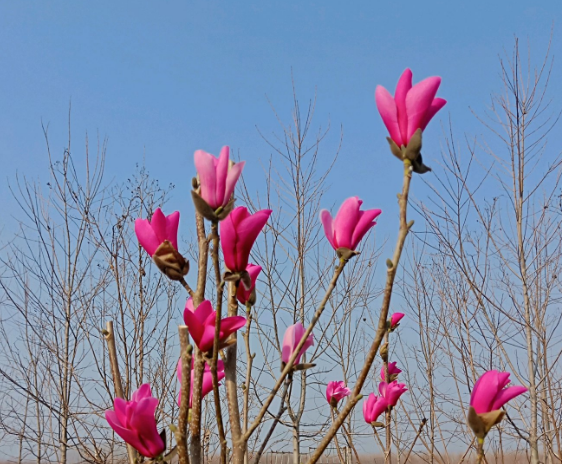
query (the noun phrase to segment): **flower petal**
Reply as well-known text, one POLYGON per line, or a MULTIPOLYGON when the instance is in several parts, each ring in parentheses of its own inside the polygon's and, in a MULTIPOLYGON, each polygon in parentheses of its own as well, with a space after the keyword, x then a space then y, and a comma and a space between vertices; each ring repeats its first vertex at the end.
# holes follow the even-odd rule
POLYGON ((150 256, 152 256, 161 243, 155 233, 150 223, 147 219, 139 219, 141 218, 135 220, 135 232, 138 240, 141 245, 146 251, 150 256))
POLYGON ((166 217, 160 208, 157 208, 154 212, 150 222, 153 229, 158 239, 160 244, 167 240, 167 230, 166 217))
POLYGON ((390 135, 390 136, 399 147, 404 144, 401 135, 398 122, 398 117, 397 108, 394 99, 386 89, 380 85, 376 87, 375 98, 377 108, 390 135))
POLYGON ((202 150, 196 150, 194 156, 195 166, 199 176, 200 190, 200 195, 214 210, 219 206, 216 197, 216 187, 217 181, 216 164, 215 166, 216 159, 214 156, 202 150))
POLYGON ((397 113, 398 123, 402 139, 402 141, 407 141, 408 117, 406 106, 406 97, 412 86, 412 72, 409 68, 404 71, 399 80, 396 89, 394 98, 397 109, 397 113))
POLYGON ((383 212, 379 209, 370 209, 372 210, 360 211, 360 218, 356 225, 352 235, 352 249, 355 250, 359 243, 365 235, 376 223, 374 220, 378 216, 383 212))
POLYGON ((180 215, 179 211, 175 211, 166 217, 166 239, 170 241, 173 247, 178 250, 177 238, 180 215))
POLYGON ((335 251, 338 247, 334 241, 333 224, 333 219, 331 214, 328 210, 324 209, 320 213, 320 219, 322 223, 326 237, 334 249, 335 251))
POLYGON ((521 386, 514 386, 503 389, 496 396, 491 407, 491 411, 500 409, 505 404, 509 401, 517 396, 522 394, 528 391, 527 387, 521 386))
POLYGON ((246 162, 242 161, 234 164, 230 168, 227 176, 223 204, 226 205, 232 196, 234 192, 236 184, 240 177, 246 162))
POLYGON ((422 122, 421 126, 422 132, 431 120, 440 109, 448 102, 444 99, 440 98, 435 98, 432 103, 425 116, 422 122))
POLYGON ((426 115, 434 99, 441 81, 441 77, 433 76, 425 79, 412 87, 406 98, 406 108, 408 116, 408 125, 407 140, 409 140, 415 131, 420 128, 425 121, 426 115))
POLYGON ((343 247, 353 249, 352 237, 356 226, 360 218, 359 208, 363 202, 357 197, 352 197, 345 200, 341 206, 333 222, 334 236, 334 241, 339 247, 343 247))

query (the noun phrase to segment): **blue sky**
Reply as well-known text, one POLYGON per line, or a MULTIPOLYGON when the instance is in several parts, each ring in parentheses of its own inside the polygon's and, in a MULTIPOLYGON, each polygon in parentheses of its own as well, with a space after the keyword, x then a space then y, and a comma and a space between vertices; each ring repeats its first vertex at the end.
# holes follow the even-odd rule
MULTIPOLYGON (((333 128, 326 154, 331 154, 343 125, 344 139, 330 198, 335 204, 355 193, 365 199, 366 206, 395 211, 394 188, 401 174, 383 139, 387 135, 376 111, 372 92, 379 83, 394 91, 395 81, 406 66, 414 70, 414 82, 435 74, 444 78, 439 95, 450 101, 426 131, 424 153, 428 161, 440 151, 442 125, 450 117, 458 136, 483 132, 469 109, 484 109, 492 92, 500 89, 498 55, 511 50, 515 33, 541 58, 554 26, 552 54, 557 55, 562 46, 561 6, 559 1, 369 1, 344 2, 328 1, 225 2, 211 1, 101 1, 64 1, 0 2, 0 159, 3 167, 0 188, 5 214, 17 211, 6 185, 18 172, 32 178, 45 177, 46 155, 41 122, 48 124, 52 150, 58 157, 66 143, 68 106, 72 100, 73 147, 77 158, 83 153, 84 136, 108 138, 107 174, 118 180, 131 173, 136 163, 144 161, 150 172, 164 184, 173 183, 177 186, 170 208, 183 209, 188 201, 189 180, 193 174, 192 153, 199 147, 217 155, 222 145, 228 144, 247 161, 246 176, 260 175, 259 160, 267 158, 271 152, 256 132, 256 124, 266 135, 279 128, 267 102, 268 97, 284 121, 290 120, 292 70, 300 97, 305 101, 318 91, 316 122, 324 127, 329 119, 333 128)), ((560 68, 556 63, 553 86, 560 82, 560 68)))

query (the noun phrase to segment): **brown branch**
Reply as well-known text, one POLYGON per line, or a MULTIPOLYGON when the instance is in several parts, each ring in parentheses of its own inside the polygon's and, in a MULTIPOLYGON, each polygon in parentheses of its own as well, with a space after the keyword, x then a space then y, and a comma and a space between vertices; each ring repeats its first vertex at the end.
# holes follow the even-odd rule
MULTIPOLYGON (((117 352, 115 342, 113 325, 113 321, 106 321, 106 328, 104 332, 104 336, 108 347, 108 354, 110 361, 111 368, 115 391, 115 396, 119 398, 124 399, 121 377, 119 369, 117 352)), ((129 464, 135 464, 138 456, 137 450, 127 443, 127 452, 129 464)))
POLYGON ((321 456, 345 420, 362 396, 360 392, 367 378, 384 336, 387 330, 387 323, 388 315, 394 282, 399 262, 408 232, 412 224, 407 222, 407 211, 408 197, 412 174, 412 168, 410 160, 404 160, 404 173, 402 193, 399 196, 400 218, 400 226, 396 245, 392 261, 389 264, 393 265, 387 269, 387 277, 382 307, 380 312, 378 328, 372 345, 369 351, 363 368, 356 382, 354 390, 351 396, 342 410, 320 443, 317 449, 308 460, 306 464, 315 464, 321 456))
POLYGON ((218 379, 218 369, 217 365, 219 348, 220 328, 222 317, 222 307, 224 284, 221 278, 218 248, 220 239, 218 232, 218 223, 212 223, 212 230, 211 235, 213 243, 211 252, 212 260, 215 272, 216 288, 216 310, 215 329, 213 345, 213 350, 211 362, 211 370, 213 381, 213 387, 214 401, 217 419, 217 426, 219 435, 220 449, 220 460, 221 464, 226 464, 227 445, 223 422, 221 407, 218 379))
POLYGON ((189 334, 187 326, 181 325, 178 329, 180 342, 181 356, 181 368, 182 374, 181 387, 181 397, 179 414, 178 419, 178 426, 175 433, 178 454, 179 464, 189 464, 188 448, 187 441, 187 432, 189 409, 189 405, 191 397, 191 371, 192 347, 189 343, 189 334))
POLYGON ((342 258, 335 270, 327 290, 309 325, 277 381, 254 421, 247 431, 241 438, 245 443, 259 425, 288 374, 293 371, 293 365, 299 353, 323 312, 330 297, 336 285, 337 281, 348 261, 342 258))

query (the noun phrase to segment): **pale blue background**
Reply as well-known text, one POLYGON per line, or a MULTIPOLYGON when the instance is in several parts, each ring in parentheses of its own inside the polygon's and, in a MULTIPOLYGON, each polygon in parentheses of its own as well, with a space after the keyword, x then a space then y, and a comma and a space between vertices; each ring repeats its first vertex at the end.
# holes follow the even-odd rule
MULTIPOLYGON (((428 161, 440 151, 442 128, 450 118, 458 136, 483 132, 469 108, 484 109, 491 92, 500 90, 498 55, 511 52, 515 33, 541 58, 554 26, 552 54, 561 52, 561 3, 557 0, 536 2, 522 1, 281 1, 241 2, 197 1, 9 1, 0 2, 0 128, 1 194, 5 227, 16 210, 6 184, 13 181, 16 171, 34 178, 45 174, 46 154, 40 121, 48 124, 53 152, 59 157, 66 143, 68 104, 72 100, 73 152, 80 159, 87 130, 94 145, 97 136, 108 138, 108 176, 122 179, 144 161, 151 174, 165 184, 174 183, 177 187, 169 208, 184 209, 189 201, 188 193, 193 151, 199 147, 217 155, 222 145, 229 144, 247 163, 246 176, 260 172, 258 160, 267 158, 271 151, 256 133, 256 124, 267 134, 278 128, 266 95, 286 122, 290 119, 291 68, 303 103, 318 90, 317 123, 325 126, 330 119, 333 129, 327 148, 336 146, 340 123, 344 131, 343 147, 329 199, 336 204, 349 195, 361 195, 368 207, 380 207, 387 212, 395 211, 395 190, 401 174, 387 150, 384 128, 375 109, 372 92, 379 83, 394 91, 396 79, 407 65, 413 69, 415 82, 432 74, 444 77, 438 94, 449 101, 426 132, 424 152, 428 161)), ((561 88, 559 68, 556 64, 552 88, 561 88)))

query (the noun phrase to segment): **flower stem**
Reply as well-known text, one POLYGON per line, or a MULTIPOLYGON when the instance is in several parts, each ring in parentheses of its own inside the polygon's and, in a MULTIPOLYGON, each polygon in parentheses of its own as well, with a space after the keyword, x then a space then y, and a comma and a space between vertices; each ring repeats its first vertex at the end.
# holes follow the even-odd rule
POLYGON ((393 288, 399 262, 405 243, 406 238, 411 226, 407 221, 407 208, 409 191, 413 169, 410 161, 406 159, 404 162, 404 172, 402 193, 398 195, 400 212, 399 217, 399 231, 392 261, 391 262, 392 266, 387 269, 387 276, 382 306, 380 313, 378 327, 373 343, 368 353, 363 367, 356 382, 353 393, 330 428, 327 432, 315 451, 308 460, 306 464, 315 464, 319 459, 332 440, 337 431, 342 425, 357 403, 361 398, 361 390, 367 378, 380 346, 387 329, 387 322, 393 288))

